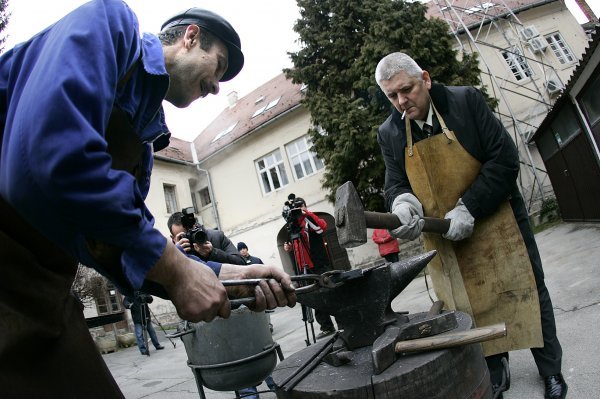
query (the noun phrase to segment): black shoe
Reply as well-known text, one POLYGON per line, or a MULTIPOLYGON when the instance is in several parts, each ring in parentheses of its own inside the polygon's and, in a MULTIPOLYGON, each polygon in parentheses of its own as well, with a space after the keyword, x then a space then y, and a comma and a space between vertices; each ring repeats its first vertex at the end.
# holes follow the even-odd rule
POLYGON ((147 356, 148 355, 149 355, 148 351, 141 351, 141 355, 147 356))
POLYGON ((326 329, 328 330, 321 330, 321 331, 317 336, 317 337, 315 338, 320 339, 333 334, 335 333, 335 330, 331 329, 332 330, 326 329))
POLYGON ((495 399, 503 399, 503 393, 501 392, 504 392, 504 388, 497 385, 492 385, 492 394, 493 394, 492 398, 495 399))
POLYGON ((550 376, 544 378, 545 388, 545 399, 565 399, 568 387, 561 373, 558 374, 550 376))
POLYGON ((155 350, 160 350, 164 349, 164 346, 160 345, 155 347, 157 349, 155 350))

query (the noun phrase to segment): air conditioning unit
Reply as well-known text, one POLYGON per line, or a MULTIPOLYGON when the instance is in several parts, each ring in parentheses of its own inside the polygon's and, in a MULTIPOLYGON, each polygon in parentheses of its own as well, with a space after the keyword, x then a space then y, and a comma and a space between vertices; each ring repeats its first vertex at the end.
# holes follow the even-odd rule
POLYGON ((549 78, 545 84, 547 90, 549 94, 555 94, 559 92, 563 89, 563 86, 561 82, 557 79, 553 79, 551 78, 550 80, 549 78))
POLYGON ((548 44, 545 38, 541 37, 535 37, 531 39, 528 42, 530 46, 534 53, 542 53, 548 46, 548 44))
POLYGON ((536 27, 532 25, 528 25, 530 26, 526 26, 519 32, 523 40, 528 41, 535 37, 539 36, 539 33, 536 27))

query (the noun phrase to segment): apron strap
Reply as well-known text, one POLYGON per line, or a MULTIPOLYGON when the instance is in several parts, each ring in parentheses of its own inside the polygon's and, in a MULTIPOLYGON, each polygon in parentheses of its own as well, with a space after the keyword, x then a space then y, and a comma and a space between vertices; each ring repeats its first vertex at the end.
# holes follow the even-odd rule
POLYGON ((405 119, 405 127, 407 139, 408 154, 410 158, 413 156, 413 144, 411 127, 409 118, 407 116, 405 119))
MULTIPOLYGON (((430 97, 430 102, 434 112, 440 124, 442 131, 447 138, 449 144, 453 141, 457 141, 456 137, 453 131, 448 128, 444 121, 442 117, 437 110, 430 97)), ((408 156, 411 157, 413 156, 413 143, 412 132, 409 118, 405 116, 405 128, 407 140, 408 156)))
POLYGON ((437 110, 431 99, 431 104, 435 114, 439 122, 442 129, 442 131, 446 136, 448 138, 449 142, 453 140, 455 141, 457 140, 455 135, 453 131, 447 128, 447 127, 443 119, 437 110))

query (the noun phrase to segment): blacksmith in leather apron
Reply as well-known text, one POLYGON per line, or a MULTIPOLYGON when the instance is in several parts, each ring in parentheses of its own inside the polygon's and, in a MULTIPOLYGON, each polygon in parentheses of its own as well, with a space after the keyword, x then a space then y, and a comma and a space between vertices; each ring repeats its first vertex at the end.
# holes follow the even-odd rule
POLYGON ((395 109, 379 128, 377 139, 386 165, 385 198, 387 207, 403 221, 403 225, 393 232, 400 238, 415 239, 421 232, 420 215, 453 219, 446 239, 439 235, 422 234, 426 249, 437 249, 439 255, 429 265, 436 293, 452 309, 459 309, 470 313, 479 327, 504 320, 507 325, 508 337, 483 344, 493 383, 501 391, 502 358, 515 349, 530 348, 540 375, 544 380, 547 398, 563 399, 568 388, 561 373, 562 349, 557 336, 552 303, 545 284, 542 264, 523 199, 516 184, 519 163, 517 149, 499 120, 492 114, 481 92, 470 86, 446 86, 432 83, 430 76, 407 54, 398 52, 389 54, 380 60, 375 73, 377 82, 395 109), (449 131, 447 123, 455 130, 449 131), (426 129, 425 123, 433 129, 426 129))
MULTIPOLYGON (((436 294, 449 308, 464 311, 472 315, 477 326, 484 326, 503 321, 507 324, 507 337, 483 343, 485 356, 526 348, 543 346, 540 319, 540 311, 536 287, 527 250, 507 199, 495 214, 476 221, 473 233, 469 238, 455 242, 444 239, 438 234, 422 234, 425 250, 436 249, 439 255, 428 265, 436 294)), ((425 216, 441 218, 454 207, 457 201, 477 176, 481 166, 460 144, 452 131, 448 129, 434 106, 434 110, 444 134, 435 135, 413 144, 410 120, 405 118, 408 147, 404 150, 406 170, 413 191, 422 204, 425 216)))

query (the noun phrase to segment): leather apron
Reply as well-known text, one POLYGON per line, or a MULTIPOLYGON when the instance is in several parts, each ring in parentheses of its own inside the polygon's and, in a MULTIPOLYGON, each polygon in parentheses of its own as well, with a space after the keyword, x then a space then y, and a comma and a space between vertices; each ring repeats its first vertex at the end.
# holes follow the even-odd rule
MULTIPOLYGON (((83 307, 70 291, 78 266, 78 262, 62 250, 26 222, 10 204, 0 197, 0 267, 2 274, 0 281, 0 397, 5 398, 96 398, 101 399, 124 398, 92 339, 83 314, 83 307)), ((134 175, 139 172, 144 147, 124 112, 113 108, 105 136, 114 169, 125 170, 134 175)), ((97 260, 109 269, 120 267, 120 250, 89 241, 88 247, 97 260)))
MULTIPOLYGON (((440 234, 422 233, 425 250, 438 250, 438 255, 429 263, 428 268, 437 297, 444 301, 446 308, 468 312, 474 319, 475 325, 481 327, 504 321, 507 327, 507 337, 482 343, 485 356, 521 349, 543 346, 539 301, 534 276, 526 248, 508 200, 505 200, 494 214, 477 220, 471 237, 455 242, 445 239, 440 234)), ((447 128, 441 116, 433 106, 443 132, 413 144, 410 120, 406 118, 407 147, 405 151, 405 167, 413 192, 422 203, 425 216, 440 218, 455 207, 458 200, 477 177, 482 165, 464 149, 452 131, 447 128)))

